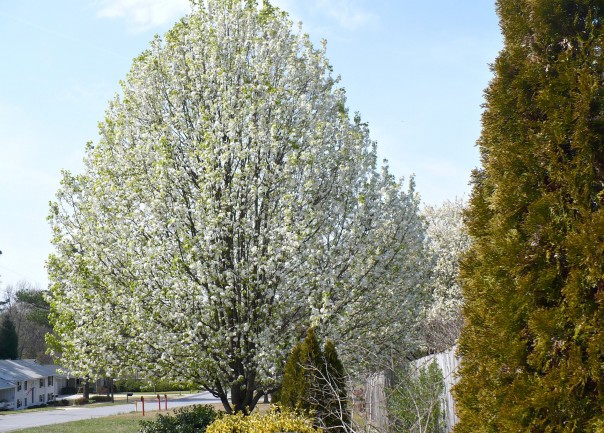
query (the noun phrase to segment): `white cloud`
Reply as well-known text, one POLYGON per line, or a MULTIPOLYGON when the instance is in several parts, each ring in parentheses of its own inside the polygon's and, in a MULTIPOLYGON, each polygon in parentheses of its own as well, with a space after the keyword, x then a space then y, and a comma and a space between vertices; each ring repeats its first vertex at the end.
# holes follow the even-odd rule
POLYGON ((190 5, 189 0, 101 0, 97 3, 101 6, 96 16, 106 18, 121 19, 125 19, 130 27, 130 31, 137 33, 167 24, 170 24, 190 11, 190 5))
MULTIPOLYGON (((191 10, 189 0, 96 0, 95 4, 99 6, 97 16, 104 18, 125 19, 130 27, 130 31, 137 33, 171 23, 191 10)), ((272 4, 290 13, 292 18, 296 21, 300 18, 299 7, 314 9, 315 13, 325 16, 334 21, 340 27, 352 30, 377 23, 378 19, 377 15, 364 9, 361 4, 365 0, 309 0, 304 7, 298 0, 269 0, 272 4)))
POLYGON ((378 19, 376 14, 363 10, 356 0, 315 0, 316 7, 331 18, 336 20, 339 26, 352 30, 369 25, 377 23, 378 19))

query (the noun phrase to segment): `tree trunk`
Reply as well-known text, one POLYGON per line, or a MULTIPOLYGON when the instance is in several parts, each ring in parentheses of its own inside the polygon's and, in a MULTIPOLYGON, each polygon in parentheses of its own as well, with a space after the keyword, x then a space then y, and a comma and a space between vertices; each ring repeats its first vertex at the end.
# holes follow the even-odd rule
POLYGON ((83 388, 83 398, 88 399, 89 399, 90 395, 90 390, 89 377, 87 377, 86 376, 85 381, 83 388))

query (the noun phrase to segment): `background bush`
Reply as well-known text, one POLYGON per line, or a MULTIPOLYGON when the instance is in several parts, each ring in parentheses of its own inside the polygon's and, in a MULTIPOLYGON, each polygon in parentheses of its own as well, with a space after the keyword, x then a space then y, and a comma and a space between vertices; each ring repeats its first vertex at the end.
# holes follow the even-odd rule
POLYGON ((194 389, 190 384, 179 382, 174 382, 165 380, 149 381, 141 379, 128 378, 117 380, 114 383, 115 392, 153 392, 155 393, 173 391, 189 391, 194 389))
POLYGON ((391 424, 391 430, 396 433, 446 433, 441 403, 442 394, 444 390, 444 385, 442 372, 434 360, 426 366, 416 367, 409 365, 396 373, 395 384, 388 397, 388 408, 391 424))
POLYGON ((93 403, 106 402, 111 402, 112 400, 113 399, 109 396, 95 396, 90 399, 90 401, 93 403))
POLYGON ((175 409, 173 415, 164 415, 160 414, 155 420, 145 421, 140 421, 138 433, 202 433, 206 431, 206 427, 216 419, 217 413, 212 406, 206 405, 194 405, 175 409))
POLYGON ((115 392, 141 392, 141 387, 145 383, 140 379, 129 378, 127 379, 120 379, 114 381, 114 388, 115 392))
POLYGON ((63 395, 69 395, 76 394, 77 392, 77 388, 75 387, 63 387, 62 389, 61 387, 60 394, 63 395))
POLYGON ((154 392, 181 391, 188 391, 194 389, 190 384, 179 382, 175 382, 163 380, 151 382, 143 382, 140 386, 140 391, 145 392, 154 392))
POLYGON ((57 400, 59 399, 52 401, 48 402, 48 406, 69 406, 70 402, 69 400, 65 399, 57 400))

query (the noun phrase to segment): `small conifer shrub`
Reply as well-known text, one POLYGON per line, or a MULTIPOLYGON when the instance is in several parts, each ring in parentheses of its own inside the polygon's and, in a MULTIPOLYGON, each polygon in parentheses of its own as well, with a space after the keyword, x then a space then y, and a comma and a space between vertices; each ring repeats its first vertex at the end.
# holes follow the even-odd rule
POLYGON ((344 426, 349 424, 350 420, 347 408, 347 393, 344 367, 339 358, 333 342, 328 340, 322 350, 314 329, 310 328, 304 341, 299 343, 293 348, 285 366, 283 381, 280 393, 280 403, 283 407, 295 410, 302 410, 314 414, 316 418, 315 424, 328 429, 333 432, 344 431, 344 426))

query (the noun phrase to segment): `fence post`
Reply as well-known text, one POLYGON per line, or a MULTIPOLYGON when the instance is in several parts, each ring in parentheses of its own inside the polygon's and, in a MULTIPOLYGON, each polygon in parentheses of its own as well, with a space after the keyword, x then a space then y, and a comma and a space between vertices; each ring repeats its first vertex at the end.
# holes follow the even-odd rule
POLYGON ((142 416, 146 415, 145 414, 144 400, 144 396, 141 396, 142 412, 142 416))
POLYGON ((164 394, 165 402, 165 409, 167 412, 168 408, 168 399, 167 394, 164 394))

